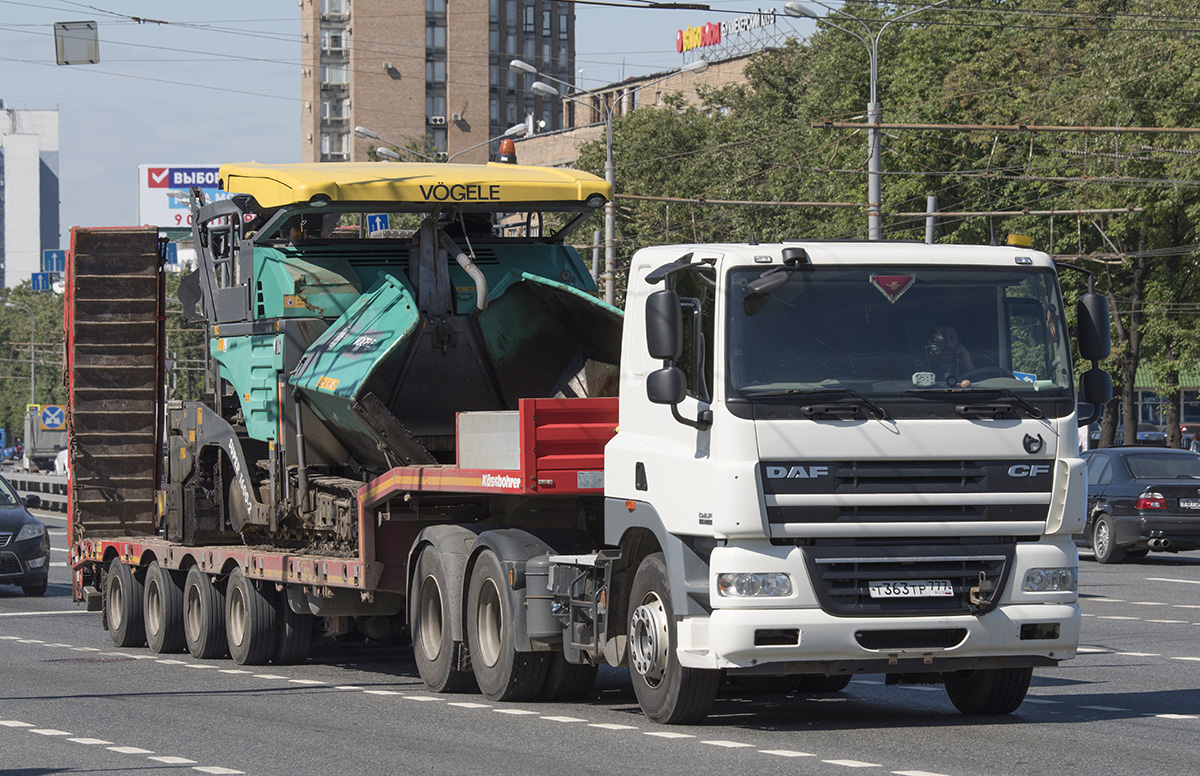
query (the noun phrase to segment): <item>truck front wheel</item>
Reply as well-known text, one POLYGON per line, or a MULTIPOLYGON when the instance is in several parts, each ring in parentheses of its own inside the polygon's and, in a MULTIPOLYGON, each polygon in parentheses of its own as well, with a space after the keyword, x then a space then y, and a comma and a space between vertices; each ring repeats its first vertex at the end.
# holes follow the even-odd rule
POLYGON ((1007 714, 1016 710, 1024 700, 1031 680, 1033 668, 986 669, 954 672, 946 675, 945 685, 948 696, 956 708, 964 714, 977 715, 988 715, 1007 714))
POLYGON ((109 565, 105 591, 105 613, 111 639, 117 647, 139 647, 145 644, 144 612, 143 605, 144 594, 143 583, 131 569, 117 557, 109 565))
POLYGON ((276 636, 276 613, 273 603, 238 567, 230 573, 226 594, 226 634, 231 657, 238 665, 261 665, 266 663, 274 652, 276 636))
POLYGON ((151 651, 157 653, 170 653, 181 652, 186 646, 183 621, 183 585, 179 573, 164 568, 155 560, 148 567, 144 584, 144 618, 146 639, 151 651))
POLYGON ((462 670, 460 655, 462 644, 453 640, 450 619, 450 610, 446 595, 448 588, 446 573, 436 548, 429 546, 423 549, 417 561, 409 602, 410 624, 415 662, 422 680, 431 691, 446 693, 464 692, 473 688, 474 678, 470 671, 462 670))
POLYGON ((720 671, 681 667, 676 652, 677 643, 676 625, 670 597, 668 573, 663 553, 656 553, 646 557, 639 567, 631 587, 628 630, 630 673, 636 696, 644 713, 655 722, 670 724, 692 723, 704 719, 714 702, 721 677, 720 671))
POLYGON ((540 693, 545 682, 550 656, 549 652, 520 652, 515 649, 514 619, 506 593, 507 581, 496 555, 489 550, 480 554, 470 577, 467 612, 468 642, 471 652, 473 670, 480 690, 487 699, 501 701, 531 700, 540 693))
POLYGON ((227 651, 227 642, 225 628, 225 599, 223 590, 214 584, 210 577, 197 566, 192 566, 186 577, 184 591, 184 634, 189 653, 196 658, 211 659, 223 657, 227 651))

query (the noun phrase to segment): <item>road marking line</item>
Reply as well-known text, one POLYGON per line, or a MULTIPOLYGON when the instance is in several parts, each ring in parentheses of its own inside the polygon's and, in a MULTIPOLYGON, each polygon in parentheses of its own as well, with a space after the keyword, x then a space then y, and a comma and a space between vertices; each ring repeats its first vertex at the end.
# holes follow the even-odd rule
POLYGON ((1200 581, 1172 578, 1146 578, 1147 581, 1158 581, 1174 583, 1191 584, 1200 584, 1200 581))
POLYGON ((18 643, 35 644, 45 644, 45 642, 41 640, 33 639, 18 639, 18 643))
MULTIPOLYGON (((85 610, 60 610, 58 611, 20 612, 0 613, 0 617, 42 616, 47 615, 72 614, 91 614, 85 610)), ((16 639, 20 637, 2 637, 8 639, 16 639)))
POLYGON ((49 643, 44 646, 56 648, 66 648, 72 646, 64 643, 49 643))
POLYGON ((566 716, 543 716, 539 718, 549 721, 552 721, 566 723, 587 722, 585 719, 566 716))
POLYGON ((655 731, 644 733, 645 735, 670 739, 693 738, 696 736, 690 734, 686 734, 667 731, 655 731))
POLYGON ((70 647, 74 651, 99 652, 99 648, 89 647, 70 647))
POLYGON ((944 688, 922 685, 899 685, 900 689, 917 691, 932 692, 942 692, 944 688))
POLYGON ((1039 698, 1026 697, 1023 703, 1042 704, 1061 704, 1062 701, 1043 699, 1039 698))
POLYGON ((253 676, 256 678, 272 680, 276 680, 287 679, 288 677, 280 675, 270 674, 254 674, 253 676))
POLYGON ((1163 714, 1153 715, 1158 718, 1169 719, 1200 719, 1200 715, 1192 715, 1176 714, 1167 713, 1163 714))
POLYGON ((750 744, 725 740, 703 740, 699 743, 726 748, 740 748, 753 746, 750 744))
POLYGON ((1128 652, 1117 652, 1113 654, 1126 656, 1145 657, 1157 657, 1161 656, 1161 653, 1128 652))
POLYGON ((247 675, 251 673, 250 671, 238 669, 223 669, 219 672, 229 674, 242 674, 247 675))
POLYGON ((1185 620, 1165 619, 1150 619, 1145 622, 1153 623, 1176 624, 1186 623, 1189 622, 1185 620))
POLYGON ((181 757, 171 756, 150 756, 148 759, 166 764, 173 765, 196 764, 197 761, 181 757))
POLYGON ((0 720, 0 726, 18 728, 30 728, 34 727, 34 724, 13 720, 0 720))
POLYGON ((941 774, 922 771, 894 771, 891 772, 897 776, 946 776, 945 774, 941 774))
POLYGON ((1176 604, 1171 606, 1175 608, 1196 609, 1200 609, 1200 605, 1182 605, 1176 604))
POLYGON ((442 698, 430 696, 413 695, 404 696, 406 699, 421 702, 435 702, 442 701, 442 698))
POLYGON ((880 764, 870 763, 853 760, 822 760, 823 763, 838 765, 855 768, 881 767, 880 764))
POLYGON ((289 679, 288 681, 291 683, 295 683, 303 685, 308 685, 312 686, 319 685, 325 685, 326 683, 322 681, 309 679, 289 679))
POLYGON ((65 731, 54 729, 32 728, 28 732, 34 733, 46 736, 70 736, 74 734, 65 731))
POLYGON ((361 686, 343 685, 336 686, 332 689, 342 690, 355 691, 361 691, 365 689, 361 686))
POLYGON ((517 716, 522 715, 537 715, 539 712, 521 709, 494 709, 493 711, 497 713, 513 715, 517 716))
POLYGON ((161 664, 172 665, 187 665, 186 661, 171 659, 157 659, 155 660, 161 664))
POLYGON ((217 666, 209 664, 204 664, 186 663, 185 666, 191 669, 215 669, 217 666))
POLYGON ((149 755, 155 753, 151 750, 148 750, 137 747, 127 746, 108 746, 108 750, 126 754, 144 754, 149 755))
POLYGON ((1176 660, 1187 661, 1195 661, 1200 662, 1200 657, 1188 657, 1171 657, 1170 659, 1176 660))
POLYGON ((446 705, 463 708, 479 709, 477 708, 491 708, 490 704, 467 702, 451 702, 446 705))
POLYGON ((1098 617, 1099 619, 1120 620, 1137 620, 1140 618, 1129 616, 1118 616, 1110 615, 1108 616, 1102 616, 1098 617))
POLYGON ((1108 712, 1118 712, 1129 711, 1129 709, 1125 708, 1096 705, 1084 705, 1077 708, 1108 712))
POLYGON ((1130 605, 1143 606, 1163 606, 1168 605, 1163 602, 1151 602, 1142 601, 1138 602, 1130 602, 1130 605))
POLYGON ((0 636, 0 640, 17 640, 21 637, 15 636, 0 636))
POLYGON ((401 695, 401 693, 396 691, 373 689, 375 690, 364 690, 365 694, 386 695, 401 695))
POLYGON ((108 656, 125 657, 130 657, 128 654, 120 652, 99 652, 100 655, 108 656))
POLYGON ((761 753, 777 756, 793 758, 796 757, 810 757, 815 755, 810 753, 791 750, 760 750, 761 753))
POLYGON ((1086 647, 1081 646, 1077 650, 1078 653, 1085 654, 1104 654, 1111 652, 1108 649, 1096 647, 1086 647))
POLYGON ((1105 597, 1089 598, 1091 597, 1083 599, 1089 601, 1111 603, 1125 603, 1124 599, 1114 599, 1105 597))
POLYGON ((205 773, 222 775, 244 774, 245 772, 237 770, 215 766, 198 766, 193 768, 193 770, 205 773))
POLYGON ((613 723, 589 723, 589 727, 611 730, 636 730, 637 726, 632 726, 613 723))
POLYGON ((66 740, 85 745, 111 745, 113 742, 105 740, 85 737, 81 737, 77 738, 70 738, 66 740))

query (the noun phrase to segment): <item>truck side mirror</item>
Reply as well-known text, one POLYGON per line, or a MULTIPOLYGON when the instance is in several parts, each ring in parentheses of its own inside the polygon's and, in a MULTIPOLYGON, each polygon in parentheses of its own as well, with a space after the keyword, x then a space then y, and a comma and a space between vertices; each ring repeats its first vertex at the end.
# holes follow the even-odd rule
POLYGON ((1108 357, 1111 351, 1111 334, 1108 301, 1098 293, 1090 291, 1081 296, 1077 302, 1077 318, 1078 340, 1080 352, 1085 360, 1098 361, 1108 357))
POLYGON ((686 393, 686 377, 683 371, 677 367, 671 366, 651 372, 647 377, 647 396, 651 402, 657 404, 676 405, 684 400, 686 393))
POLYGON ((1111 377, 1108 372, 1098 368, 1093 368, 1082 373, 1080 377, 1080 396, 1082 401, 1091 404, 1099 405, 1107 402, 1112 398, 1113 388, 1111 377))
POLYGON ((679 296, 673 289, 663 289, 650 294, 646 299, 646 330, 648 351, 652 358, 672 361, 680 357, 683 351, 682 318, 679 296))

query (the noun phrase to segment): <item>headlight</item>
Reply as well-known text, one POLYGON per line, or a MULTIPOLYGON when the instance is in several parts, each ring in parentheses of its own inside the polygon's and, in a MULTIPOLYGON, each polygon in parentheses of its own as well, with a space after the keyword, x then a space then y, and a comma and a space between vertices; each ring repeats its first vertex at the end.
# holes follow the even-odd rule
POLYGON ((1023 588, 1024 592, 1056 592, 1077 591, 1077 568, 1073 567, 1065 568, 1038 568, 1027 571, 1024 579, 1023 588))
POLYGON ((40 538, 46 535, 46 530, 44 525, 39 522, 37 523, 30 523, 23 526, 16 535, 15 541, 22 541, 36 538, 40 538))
POLYGON ((724 573, 718 575, 717 581, 718 593, 723 597, 777 597, 790 595, 792 590, 789 575, 781 573, 767 573, 763 574, 745 573, 724 573))

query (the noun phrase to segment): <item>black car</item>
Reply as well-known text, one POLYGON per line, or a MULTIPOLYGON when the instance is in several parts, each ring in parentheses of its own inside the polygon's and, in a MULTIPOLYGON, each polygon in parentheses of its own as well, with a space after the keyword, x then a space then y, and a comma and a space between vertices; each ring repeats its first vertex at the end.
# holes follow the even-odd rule
POLYGON ((1144 557, 1150 550, 1173 552, 1200 549, 1200 454, 1192 451, 1150 447, 1113 447, 1086 451, 1082 455, 1087 464, 1088 490, 1088 515, 1084 533, 1073 537, 1077 545, 1091 548, 1099 563, 1118 563, 1127 558, 1144 557))
POLYGON ((27 511, 26 506, 36 506, 41 501, 35 496, 30 496, 25 503, 8 482, 0 476, 0 584, 20 586, 25 594, 34 596, 43 595, 47 589, 50 551, 49 536, 43 523, 27 511))

